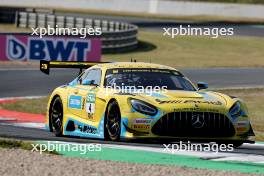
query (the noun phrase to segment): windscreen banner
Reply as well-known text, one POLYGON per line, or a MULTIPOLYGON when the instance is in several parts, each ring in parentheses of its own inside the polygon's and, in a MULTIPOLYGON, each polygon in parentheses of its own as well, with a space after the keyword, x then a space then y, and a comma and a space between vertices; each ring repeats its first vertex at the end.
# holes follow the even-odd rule
POLYGON ((47 36, 40 38, 36 36, 32 36, 29 34, 8 34, 0 34, 0 47, 1 45, 0 54, 0 60, 9 61, 18 61, 41 60, 69 61, 100 61, 101 57, 101 42, 100 38, 85 38, 83 39, 78 37, 52 36, 47 36))

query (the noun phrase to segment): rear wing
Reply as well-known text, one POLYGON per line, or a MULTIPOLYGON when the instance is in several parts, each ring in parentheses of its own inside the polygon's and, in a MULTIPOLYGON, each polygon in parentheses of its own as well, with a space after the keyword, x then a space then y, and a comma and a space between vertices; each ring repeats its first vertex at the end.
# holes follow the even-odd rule
POLYGON ((49 74, 50 70, 50 68, 75 68, 80 69, 79 75, 81 72, 82 74, 82 70, 85 69, 86 69, 95 65, 105 63, 110 63, 108 62, 87 62, 69 61, 52 61, 40 60, 40 69, 43 73, 48 74, 49 74))

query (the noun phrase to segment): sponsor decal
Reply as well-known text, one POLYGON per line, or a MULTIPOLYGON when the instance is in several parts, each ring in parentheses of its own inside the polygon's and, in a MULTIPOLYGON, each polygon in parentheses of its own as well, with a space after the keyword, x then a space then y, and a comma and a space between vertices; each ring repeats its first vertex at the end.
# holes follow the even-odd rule
POLYGON ((86 100, 86 110, 88 119, 92 120, 94 119, 95 107, 96 95, 94 94, 89 93, 88 95, 87 93, 86 100))
POLYGON ((134 119, 133 124, 151 124, 151 123, 153 120, 154 119, 146 118, 142 118, 138 119, 134 119))
POLYGON ((81 96, 71 95, 69 97, 68 103, 68 107, 74 109, 81 109, 82 107, 82 97, 81 96))
POLYGON ((248 130, 249 124, 251 122, 247 121, 240 121, 236 123, 236 128, 238 132, 243 132, 248 130))
POLYGON ((202 112, 211 112, 218 113, 221 111, 216 109, 211 109, 197 108, 177 108, 179 109, 174 109, 174 112, 181 112, 182 111, 183 112, 188 111, 192 111, 197 112, 195 111, 202 112))
POLYGON ((160 104, 192 104, 190 103, 197 104, 206 104, 211 105, 209 104, 214 105, 221 105, 223 104, 219 101, 208 101, 192 100, 164 100, 156 99, 156 103, 157 102, 160 104))
POLYGON ((150 129, 150 125, 138 124, 132 126, 134 127, 132 128, 137 129, 150 129))
POLYGON ((95 127, 87 125, 78 125, 78 130, 79 128, 80 132, 86 133, 95 134, 97 133, 97 129, 95 127))
POLYGON ((117 74, 118 72, 118 70, 113 70, 113 74, 117 74))
POLYGON ((248 120, 246 121, 240 121, 235 124, 239 127, 246 126, 250 125, 249 124, 249 121, 248 120))
POLYGON ((163 73, 171 73, 174 71, 164 69, 160 69, 150 68, 134 69, 130 69, 124 68, 126 69, 122 69, 123 74, 124 73, 129 72, 148 72, 163 73))
POLYGON ((178 75, 182 75, 177 71, 175 71, 166 69, 150 68, 120 68, 118 69, 109 69, 107 72, 107 74, 111 74, 126 73, 141 72, 157 73, 164 73, 178 75))
POLYGON ((147 118, 137 118, 139 119, 134 119, 133 123, 132 128, 137 129, 150 129, 150 124, 152 123, 153 119, 147 118))
POLYGON ((238 132, 243 132, 248 130, 248 128, 246 127, 238 127, 236 128, 238 132))
POLYGON ((101 42, 99 38, 80 39, 76 37, 51 36, 46 36, 42 38, 25 34, 17 35, 19 34, 0 34, 0 43, 1 47, 0 56, 0 60, 18 60, 22 61, 31 60, 47 60, 70 61, 100 61, 101 57, 101 42))
POLYGON ((82 108, 80 109, 84 110, 86 103, 86 99, 84 97, 82 100, 82 108))

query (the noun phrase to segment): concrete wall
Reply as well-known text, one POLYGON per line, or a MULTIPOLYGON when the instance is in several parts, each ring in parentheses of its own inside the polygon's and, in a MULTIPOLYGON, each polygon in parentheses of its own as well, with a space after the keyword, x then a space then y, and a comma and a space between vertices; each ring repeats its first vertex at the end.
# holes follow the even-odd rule
POLYGON ((209 15, 214 16, 237 17, 262 18, 264 19, 264 5, 233 4, 217 3, 210 3, 192 2, 178 1, 156 0, 62 0, 64 1, 58 0, 0 0, 0 6, 18 6, 22 7, 57 8, 82 9, 81 10, 91 9, 96 10, 125 11, 125 12, 142 13, 148 13, 168 15, 184 15, 182 16, 191 15, 209 15))

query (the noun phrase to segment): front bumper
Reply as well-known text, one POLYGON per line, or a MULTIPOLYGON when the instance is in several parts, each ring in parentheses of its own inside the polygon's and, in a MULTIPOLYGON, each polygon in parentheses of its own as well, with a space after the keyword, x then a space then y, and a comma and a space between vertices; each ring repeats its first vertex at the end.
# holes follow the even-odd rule
MULTIPOLYGON (((133 123, 133 119, 128 123, 127 119, 126 123, 122 123, 123 128, 125 132, 123 130, 123 138, 137 139, 141 138, 150 139, 165 139, 174 140, 207 141, 211 142, 218 141, 236 141, 248 143, 254 143, 255 139, 254 138, 255 136, 252 128, 250 124, 245 129, 242 134, 240 130, 239 132, 236 127, 234 122, 226 115, 212 112, 204 115, 205 125, 201 128, 195 128, 189 124, 191 124, 190 114, 193 115, 193 112, 188 112, 189 114, 181 112, 174 112, 172 113, 162 114, 158 117, 151 119, 153 120, 151 124, 146 124, 150 127, 143 129, 135 129, 133 123), (181 113, 181 115, 178 114, 181 113)), ((150 117, 142 117, 143 119, 150 117)))

